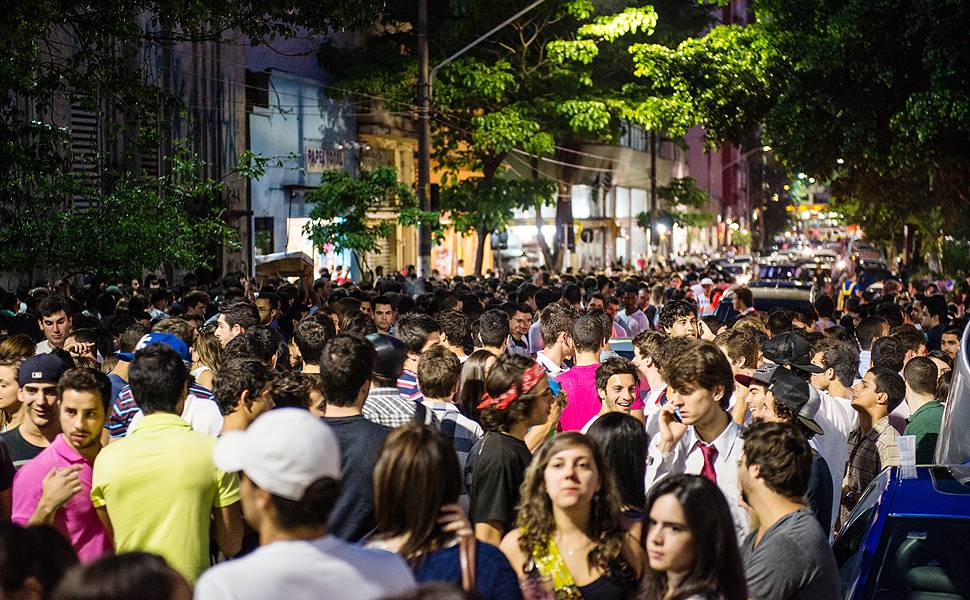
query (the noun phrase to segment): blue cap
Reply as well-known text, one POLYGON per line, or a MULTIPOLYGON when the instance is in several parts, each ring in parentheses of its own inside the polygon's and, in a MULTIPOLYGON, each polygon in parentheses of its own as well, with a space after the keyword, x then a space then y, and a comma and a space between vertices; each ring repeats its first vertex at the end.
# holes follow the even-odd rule
POLYGON ((142 337, 136 346, 135 351, 137 352, 151 345, 160 343, 168 345, 178 353, 184 362, 190 363, 192 360, 189 347, 183 340, 173 334, 157 332, 152 332, 142 337))
POLYGON ((27 384, 34 383, 56 383, 63 372, 65 372, 69 367, 63 360, 52 354, 45 354, 27 357, 21 365, 18 376, 18 385, 22 387, 27 384))

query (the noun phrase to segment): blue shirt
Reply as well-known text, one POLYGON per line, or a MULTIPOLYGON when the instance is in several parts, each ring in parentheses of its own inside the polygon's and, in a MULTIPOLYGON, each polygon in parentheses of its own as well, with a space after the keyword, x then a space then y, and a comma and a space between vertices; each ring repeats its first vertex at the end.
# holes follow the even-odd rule
MULTIPOLYGON (((522 596, 517 576, 505 555, 495 546, 482 542, 476 542, 476 590, 484 600, 521 600, 522 596)), ((437 581, 451 583, 461 586, 461 575, 459 547, 455 545, 426 555, 421 562, 414 570, 415 577, 418 583, 437 581)))

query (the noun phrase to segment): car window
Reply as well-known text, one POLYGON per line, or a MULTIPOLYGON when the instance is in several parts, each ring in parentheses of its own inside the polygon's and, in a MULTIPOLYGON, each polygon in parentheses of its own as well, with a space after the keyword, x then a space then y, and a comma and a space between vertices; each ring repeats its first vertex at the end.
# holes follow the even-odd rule
POLYGON ((833 549, 840 571, 840 575, 844 586, 850 583, 861 555, 862 546, 878 501, 884 488, 890 471, 884 471, 868 487, 847 519, 833 545, 833 549))
POLYGON ((967 558, 970 554, 970 519, 949 519, 919 516, 891 518, 887 521, 885 533, 875 557, 874 568, 871 572, 877 575, 870 582, 867 597, 880 598, 899 597, 970 598, 970 571, 967 567, 967 558))

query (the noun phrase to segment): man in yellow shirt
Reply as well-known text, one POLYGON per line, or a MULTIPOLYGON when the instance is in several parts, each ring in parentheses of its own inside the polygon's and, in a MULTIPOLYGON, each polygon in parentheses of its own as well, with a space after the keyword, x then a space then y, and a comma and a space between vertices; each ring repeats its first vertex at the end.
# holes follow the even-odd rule
POLYGON ((116 552, 145 551, 162 555, 174 569, 193 583, 210 564, 209 551, 210 514, 214 521, 215 538, 221 550, 229 557, 239 552, 243 533, 238 476, 221 472, 215 466, 211 455, 217 438, 193 430, 180 416, 187 393, 189 377, 188 369, 177 352, 165 344, 157 343, 138 352, 129 370, 129 381, 134 398, 146 415, 127 437, 103 449, 94 464, 91 499, 107 529, 113 534, 116 552))

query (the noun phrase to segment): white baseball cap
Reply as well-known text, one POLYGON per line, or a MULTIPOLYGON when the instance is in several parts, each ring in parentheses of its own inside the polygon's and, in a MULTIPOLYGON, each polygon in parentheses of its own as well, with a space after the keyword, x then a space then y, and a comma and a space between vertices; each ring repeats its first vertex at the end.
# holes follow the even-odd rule
POLYGON ((305 410, 294 408, 282 408, 269 411, 258 417, 245 431, 224 432, 215 446, 214 459, 216 467, 225 472, 244 472, 249 479, 259 487, 273 494, 290 500, 299 501, 313 482, 325 477, 340 479, 340 452, 337 438, 328 426, 305 410))
POLYGON ((704 277, 700 282, 701 286, 708 285, 714 285, 714 283, 712 279, 708 277, 704 277))

